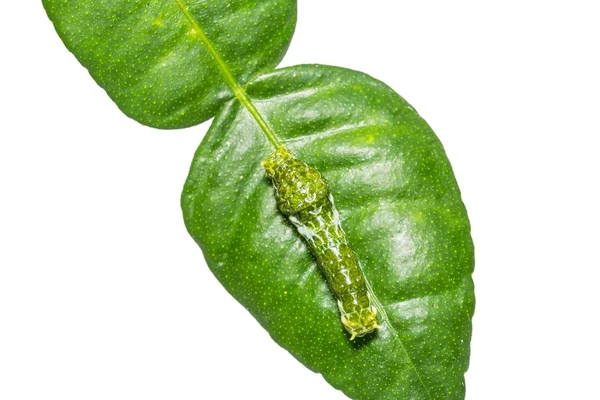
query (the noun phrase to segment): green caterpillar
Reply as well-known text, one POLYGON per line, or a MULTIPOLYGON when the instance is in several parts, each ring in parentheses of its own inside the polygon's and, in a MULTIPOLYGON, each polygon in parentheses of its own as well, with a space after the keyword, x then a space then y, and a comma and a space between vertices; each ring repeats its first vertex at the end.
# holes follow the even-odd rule
POLYGON ((319 171, 294 157, 286 148, 282 146, 262 163, 275 188, 275 195, 279 209, 296 227, 298 232, 307 242, 337 299, 338 307, 340 311, 342 324, 351 335, 351 340, 378 329, 377 310, 371 298, 365 278, 358 259, 348 242, 347 237, 341 226, 340 219, 327 183, 319 171))

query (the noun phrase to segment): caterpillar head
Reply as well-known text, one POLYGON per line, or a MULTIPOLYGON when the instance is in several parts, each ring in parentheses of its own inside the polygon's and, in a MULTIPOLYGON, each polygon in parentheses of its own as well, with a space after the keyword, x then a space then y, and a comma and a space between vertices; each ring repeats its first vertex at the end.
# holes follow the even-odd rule
POLYGON ((275 195, 280 211, 289 216, 307 208, 317 203, 329 195, 329 189, 327 183, 318 170, 310 166, 298 159, 284 147, 280 146, 277 151, 268 158, 262 163, 267 175, 271 178, 275 191, 275 195))

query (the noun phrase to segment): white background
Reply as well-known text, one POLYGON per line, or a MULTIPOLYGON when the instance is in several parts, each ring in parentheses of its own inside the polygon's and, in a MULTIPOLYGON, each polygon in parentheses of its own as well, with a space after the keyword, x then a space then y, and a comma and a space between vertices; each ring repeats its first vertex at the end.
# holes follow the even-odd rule
MULTIPOLYGON (((185 230, 179 207, 179 195, 193 154, 209 124, 181 131, 159 131, 141 126, 123 115, 61 44, 38 1, 15 1, 4 4, 1 29, 0 212, 0 399, 145 399, 342 399, 346 398, 276 345, 252 317, 226 293, 207 268, 200 251, 185 230)), ((600 95, 600 12, 596 1, 378 1, 300 0, 298 28, 283 65, 318 62, 362 70, 387 83, 414 105, 440 136, 455 170, 471 219, 476 249, 476 310, 470 370, 467 375, 467 400, 600 399, 598 384, 600 349, 599 251, 600 95)))

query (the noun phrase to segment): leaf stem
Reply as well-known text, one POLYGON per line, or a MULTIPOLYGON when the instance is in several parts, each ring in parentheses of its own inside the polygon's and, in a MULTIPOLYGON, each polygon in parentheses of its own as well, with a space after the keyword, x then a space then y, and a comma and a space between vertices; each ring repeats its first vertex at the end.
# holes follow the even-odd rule
POLYGON ((273 130, 260 113, 251 100, 245 91, 238 83, 225 62, 200 26, 198 22, 188 9, 182 0, 174 0, 177 4, 186 18, 192 26, 192 31, 201 41, 213 57, 220 69, 226 81, 232 89, 235 96, 246 108, 258 124, 269 141, 275 148, 280 148, 282 144, 273 130))
MULTIPOLYGON (((282 147, 282 144, 271 127, 262 116, 245 91, 238 83, 225 62, 200 26, 198 22, 188 9, 182 0, 174 0, 177 4, 186 18, 192 26, 192 32, 205 46, 214 58, 222 73, 226 81, 232 89, 235 96, 246 108, 258 124, 269 141, 276 149, 282 147)), ((394 327, 390 322, 384 308, 375 295, 368 281, 366 281, 367 288, 378 309, 384 324, 387 324, 394 338, 400 345, 421 385, 424 389, 427 395, 428 399, 432 399, 428 388, 425 384, 421 375, 394 327)))

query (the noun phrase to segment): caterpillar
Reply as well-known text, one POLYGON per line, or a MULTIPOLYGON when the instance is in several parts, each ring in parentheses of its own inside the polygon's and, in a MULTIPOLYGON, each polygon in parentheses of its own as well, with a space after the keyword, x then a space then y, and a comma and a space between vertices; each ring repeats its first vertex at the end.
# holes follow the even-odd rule
POLYGON ((273 183, 276 201, 279 209, 287 217, 307 243, 337 300, 343 326, 351 335, 351 340, 369 333, 379 328, 376 308, 373 302, 359 261, 348 241, 346 234, 342 228, 339 215, 327 182, 318 170, 298 159, 282 145, 262 163, 266 173, 273 183))

